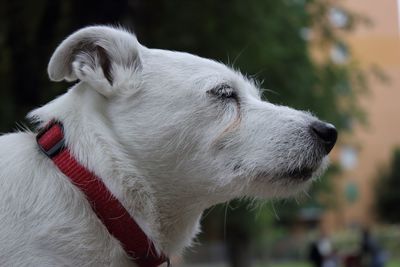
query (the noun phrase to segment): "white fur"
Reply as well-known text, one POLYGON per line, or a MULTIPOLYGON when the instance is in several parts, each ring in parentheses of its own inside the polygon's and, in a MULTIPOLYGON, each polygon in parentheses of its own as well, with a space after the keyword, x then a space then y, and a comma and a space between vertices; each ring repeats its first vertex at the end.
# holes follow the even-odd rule
MULTIPOLYGON (((244 196, 267 198, 291 196, 306 189, 313 179, 301 180, 287 177, 288 172, 307 166, 318 172, 326 160, 325 153, 309 130, 309 124, 317 119, 310 114, 262 101, 255 85, 240 74, 217 62, 184 53, 146 48, 138 43, 132 34, 124 30, 101 26, 84 28, 73 34, 60 44, 50 61, 48 70, 51 80, 80 80, 63 95, 28 115, 42 126, 54 118, 63 121, 67 145, 80 162, 100 177, 109 189, 121 202, 153 241, 158 250, 170 255, 180 252, 189 245, 199 230, 199 220, 203 210, 215 204, 244 196), (240 103, 230 99, 224 100, 206 92, 222 83, 227 84, 236 91, 240 103), (109 66, 108 79, 103 67, 109 66)), ((0 266, 133 266, 123 249, 99 221, 82 194, 37 147, 34 133, 21 132, 4 135, 0 138, 0 266)))

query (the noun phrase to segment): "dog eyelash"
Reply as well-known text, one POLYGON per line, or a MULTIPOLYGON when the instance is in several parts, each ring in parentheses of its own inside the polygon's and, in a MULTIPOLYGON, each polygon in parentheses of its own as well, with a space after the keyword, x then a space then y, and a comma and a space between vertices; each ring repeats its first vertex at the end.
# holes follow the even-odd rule
POLYGON ((223 83, 225 84, 221 84, 207 91, 207 94, 209 94, 217 97, 221 99, 232 99, 237 100, 237 94, 232 87, 227 84, 223 83))

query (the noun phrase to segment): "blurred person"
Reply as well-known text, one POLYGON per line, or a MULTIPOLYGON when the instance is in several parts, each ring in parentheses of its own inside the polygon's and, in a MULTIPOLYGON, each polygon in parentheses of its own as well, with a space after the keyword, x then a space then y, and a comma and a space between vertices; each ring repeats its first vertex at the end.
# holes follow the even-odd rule
POLYGON ((318 248, 317 241, 313 242, 312 242, 310 246, 309 259, 311 263, 312 263, 314 267, 321 267, 322 265, 322 256, 318 248))
POLYGON ((371 267, 383 267, 386 261, 386 257, 385 253, 377 241, 372 235, 369 228, 363 228, 361 234, 360 255, 362 266, 371 267))
POLYGON ((322 229, 319 237, 316 241, 311 244, 310 248, 309 259, 315 267, 333 267, 337 266, 337 257, 335 251, 334 251, 332 243, 328 234, 326 230, 322 229))

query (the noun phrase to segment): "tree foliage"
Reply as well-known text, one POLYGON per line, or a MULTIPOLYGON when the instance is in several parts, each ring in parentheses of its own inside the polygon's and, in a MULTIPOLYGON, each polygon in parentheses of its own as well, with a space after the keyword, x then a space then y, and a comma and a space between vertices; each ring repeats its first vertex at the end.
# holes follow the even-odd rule
POLYGON ((378 215, 381 220, 388 223, 400 223, 400 213, 397 212, 400 206, 400 148, 396 148, 393 153, 390 166, 386 170, 382 170, 380 174, 377 178, 376 195, 376 203, 375 207, 378 215))
POLYGON ((360 114, 355 96, 358 88, 364 88, 357 70, 352 64, 335 65, 329 60, 316 64, 310 56, 309 42, 300 32, 309 29, 313 30, 326 47, 339 40, 327 19, 330 3, 323 0, 294 0, 272 1, 253 0, 249 1, 231 0, 180 1, 176 0, 152 0, 144 1, 130 0, 104 1, 52 0, 29 1, 0 0, 0 78, 2 82, 0 113, 0 130, 10 129, 16 120, 20 120, 27 111, 61 93, 66 84, 60 85, 49 82, 45 72, 48 59, 57 44, 71 32, 83 26, 102 23, 122 25, 135 31, 140 41, 148 46, 169 49, 186 51, 221 61, 233 65, 253 77, 263 82, 262 86, 266 88, 264 96, 270 101, 312 111, 322 118, 334 123, 339 128, 345 128, 350 119, 360 114))

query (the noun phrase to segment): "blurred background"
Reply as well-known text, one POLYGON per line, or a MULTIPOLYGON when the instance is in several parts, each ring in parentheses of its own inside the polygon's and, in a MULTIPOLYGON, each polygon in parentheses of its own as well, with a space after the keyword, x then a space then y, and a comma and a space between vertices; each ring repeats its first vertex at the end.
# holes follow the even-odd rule
POLYGON ((49 82, 46 71, 48 60, 57 45, 70 33, 84 26, 96 24, 121 25, 135 32, 140 42, 149 47, 185 51, 226 63, 261 82, 261 87, 265 89, 263 97, 271 102, 311 111, 321 118, 336 125, 340 132, 338 143, 331 155, 332 164, 325 176, 316 182, 308 194, 289 200, 276 200, 265 202, 237 200, 207 210, 202 218, 203 232, 199 237, 197 245, 190 249, 181 257, 172 258, 173 266, 247 267, 366 266, 400 266, 400 148, 400 33, 400 0, 247 0, 208 0, 198 1, 158 0, 34 0, 0 0, 0 133, 18 129, 18 123, 28 124, 24 117, 28 111, 47 102, 65 91, 69 84, 49 82))

